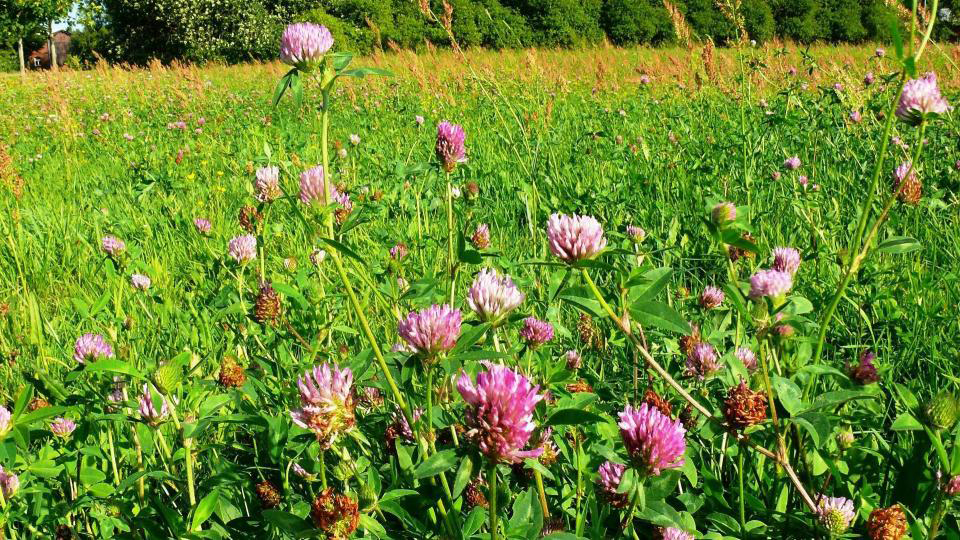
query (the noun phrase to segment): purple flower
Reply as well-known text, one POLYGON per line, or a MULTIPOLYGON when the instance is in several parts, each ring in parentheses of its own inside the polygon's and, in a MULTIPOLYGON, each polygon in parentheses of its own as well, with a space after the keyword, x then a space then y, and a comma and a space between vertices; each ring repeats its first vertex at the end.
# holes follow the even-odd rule
POLYGON ((735 352, 735 355, 749 371, 754 371, 757 367, 757 360, 753 351, 747 347, 738 347, 735 352))
POLYGON ((883 48, 877 48, 875 51, 875 56, 878 58, 883 58, 885 55, 885 49, 883 48))
POLYGON ((646 74, 642 74, 640 78, 640 84, 645 85, 646 85, 650 84, 651 80, 651 78, 646 74))
POLYGON ((536 317, 530 316, 523 320, 524 327, 519 332, 520 337, 526 341, 529 347, 534 348, 544 344, 550 341, 554 338, 554 330, 552 325, 548 322, 537 319, 536 317))
MULTIPOLYGON (((392 432, 388 437, 394 437, 403 439, 406 443, 411 443, 415 442, 414 432, 409 422, 404 414, 400 410, 395 410, 392 414, 392 432)), ((411 410, 412 421, 416 424, 425 411, 421 406, 411 410)))
POLYGON ((834 83, 833 87, 836 92, 840 92, 843 90, 843 86, 841 83, 837 82, 838 83, 834 83))
POLYGON ((467 302, 469 306, 479 317, 483 321, 495 324, 521 304, 526 296, 518 289, 509 276, 501 276, 493 269, 483 268, 477 275, 467 294, 467 302))
POLYGON ((722 367, 719 363, 717 355, 713 346, 705 342, 701 342, 693 345, 688 354, 685 363, 687 375, 703 380, 719 372, 722 367))
POLYGON ((315 203, 319 204, 323 202, 326 187, 324 170, 322 165, 318 165, 303 172, 300 176, 300 186, 299 197, 302 203, 310 205, 315 203))
POLYGON ((146 290, 150 288, 151 284, 151 280, 148 276, 141 274, 131 274, 131 284, 135 289, 142 290, 146 290))
POLYGON ((51 432, 56 436, 62 438, 68 438, 77 427, 73 421, 62 417, 58 417, 51 423, 50 428, 51 432))
POLYGON ((202 218, 195 218, 193 222, 196 230, 201 234, 208 234, 210 231, 212 226, 210 221, 206 219, 202 218))
POLYGON ((806 188, 809 182, 808 177, 804 175, 800 175, 797 180, 800 185, 804 188, 806 188))
POLYGON ((398 243, 392 247, 389 251, 391 258, 398 261, 404 259, 408 254, 408 249, 405 243, 398 243))
POLYGON ((907 81, 903 88, 896 111, 896 116, 907 124, 918 125, 926 116, 943 114, 953 109, 942 96, 938 87, 936 73, 930 72, 919 78, 907 81))
POLYGON ((657 476, 665 469, 678 468, 684 465, 683 456, 686 448, 685 437, 686 432, 679 419, 673 420, 645 402, 636 409, 629 405, 619 415, 619 426, 622 439, 632 463, 643 476, 657 476))
POLYGON ((398 324, 398 333, 405 342, 417 352, 427 357, 433 357, 442 352, 447 352, 454 347, 461 332, 462 316, 460 311, 452 308, 448 305, 434 305, 418 312, 410 312, 405 319, 398 324))
POLYGON ((229 254, 239 263, 243 264, 251 261, 255 259, 257 255, 257 241, 255 236, 251 235, 244 235, 232 238, 229 242, 228 247, 229 254))
POLYGON ((334 41, 330 31, 324 26, 311 23, 296 23, 287 26, 282 35, 280 50, 280 59, 285 63, 304 71, 310 71, 319 65, 328 51, 332 48, 334 41))
POLYGON ((198 126, 204 126, 206 123, 206 121, 204 117, 200 117, 197 121, 198 126))
POLYGON ((853 110, 849 113, 849 117, 852 123, 860 123, 862 119, 862 116, 859 110, 853 110))
POLYGON ((124 139, 128 141, 132 141, 134 140, 134 136, 128 133, 124 133, 123 136, 124 139))
POLYGON ((538 457, 543 451, 542 447, 524 451, 534 429, 533 412, 536 405, 544 397, 537 393, 540 386, 533 386, 526 377, 502 365, 485 363, 486 371, 477 374, 476 385, 466 373, 462 373, 457 382, 457 389, 468 405, 466 412, 466 436, 486 458, 493 462, 516 463, 526 458, 538 457))
POLYGON ((863 81, 865 86, 869 86, 873 84, 875 81, 875 77, 873 73, 871 72, 867 72, 864 77, 863 81))
POLYGON ((106 235, 101 240, 101 246, 104 252, 113 257, 120 256, 125 250, 125 244, 123 241, 112 235, 106 235))
POLYGON ((642 228, 638 226, 634 225, 628 225, 626 228, 626 232, 629 237, 636 243, 642 243, 645 239, 646 235, 646 231, 642 228))
POLYGON ((723 303, 725 296, 722 290, 713 286, 706 286, 700 296, 700 305, 705 309, 713 309, 720 306, 723 303))
POLYGON ((960 492, 960 475, 955 475, 950 477, 948 481, 944 483, 942 488, 945 494, 952 497, 957 496, 960 492))
POLYGON ((771 174, 771 179, 775 181, 776 181, 780 180, 781 176, 782 176, 780 171, 773 171, 771 174))
POLYGON ((106 358, 112 358, 114 354, 112 347, 106 341, 102 335, 96 334, 88 333, 83 335, 75 341, 74 354, 74 360, 82 364, 95 361, 106 358))
POLYGON ((791 76, 796 76, 798 72, 798 70, 794 67, 791 66, 788 70, 788 74, 791 76))
POLYGON ((874 362, 876 355, 872 352, 868 350, 864 350, 860 355, 858 363, 852 366, 848 365, 847 367, 850 377, 860 384, 865 385, 871 384, 879 381, 879 375, 874 362))
POLYGON ((337 436, 353 427, 355 423, 352 387, 353 377, 352 371, 348 368, 341 369, 337 366, 326 363, 306 372, 297 381, 301 404, 301 408, 291 411, 291 417, 298 426, 313 431, 323 446, 328 447, 334 442, 337 436))
POLYGON ((896 167, 893 173, 894 188, 899 191, 899 187, 906 181, 908 183, 914 183, 917 181, 916 170, 910 161, 902 163, 896 167))
POLYGON ((713 206, 711 213, 711 217, 714 224, 718 226, 723 226, 735 220, 737 215, 737 211, 735 205, 729 202, 722 202, 713 206))
POLYGON ((627 466, 610 461, 606 461, 598 467, 598 484, 603 498, 615 506, 620 506, 621 503, 625 503, 627 498, 625 494, 618 493, 618 490, 627 466))
POLYGON ((11 472, 5 471, 1 465, 0 467, 0 492, 2 492, 3 498, 8 501, 15 495, 19 488, 20 484, 18 476, 11 472))
POLYGON ((660 530, 660 540, 695 540, 693 535, 675 527, 662 527, 660 530))
POLYGON ((852 500, 841 497, 826 497, 821 495, 817 503, 817 510, 818 520, 823 527, 832 535, 840 535, 847 531, 855 517, 854 506, 852 500))
POLYGON ((787 158, 784 162, 784 167, 790 170, 795 170, 801 167, 801 162, 798 156, 794 156, 787 158))
POLYGON ((570 371, 574 371, 579 370, 582 365, 582 358, 580 354, 575 350, 568 350, 564 355, 566 363, 566 369, 570 371))
POLYGON ((602 227, 596 219, 590 216, 567 215, 554 213, 550 217, 547 224, 547 234, 550 251, 559 258, 567 262, 572 262, 593 257, 606 247, 606 241, 602 227))
POLYGON ((471 238, 472 245, 477 249, 486 249, 490 244, 490 236, 489 225, 484 223, 477 226, 471 238))
POLYGON ((261 202, 268 202, 273 200, 280 196, 281 192, 279 184, 279 168, 275 166, 260 167, 256 172, 256 177, 254 182, 255 198, 261 202))
POLYGON ((801 258, 799 253, 796 249, 787 247, 778 247, 773 250, 773 259, 772 269, 778 271, 787 273, 791 275, 795 275, 801 263, 801 258))
POLYGON ((437 137, 435 151, 443 169, 448 173, 453 171, 459 163, 463 163, 467 161, 465 143, 465 132, 461 126, 444 121, 437 126, 437 137))
POLYGON ((298 463, 293 463, 291 468, 294 473, 299 477, 305 479, 303 480, 312 481, 316 479, 316 475, 310 473, 303 467, 298 463))
POLYGON ((751 288, 749 294, 750 298, 757 299, 763 297, 767 297, 778 298, 784 296, 792 287, 793 283, 793 279, 790 273, 774 269, 757 271, 750 279, 751 288))
POLYGON ((143 384, 143 392, 139 400, 139 404, 138 411, 144 421, 151 425, 156 426, 166 418, 169 413, 168 405, 165 398, 161 398, 161 407, 157 409, 153 396, 147 384, 143 384))
POLYGON ((9 410, 2 406, 0 406, 0 440, 8 433, 9 433, 13 426, 12 419, 12 415, 9 410))

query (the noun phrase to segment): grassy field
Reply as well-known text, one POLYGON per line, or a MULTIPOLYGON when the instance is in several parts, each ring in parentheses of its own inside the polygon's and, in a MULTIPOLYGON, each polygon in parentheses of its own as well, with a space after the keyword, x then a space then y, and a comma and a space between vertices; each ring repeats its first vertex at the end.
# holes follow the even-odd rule
MULTIPOLYGON (((489 537, 485 511, 471 511, 457 494, 475 489, 461 445, 449 466, 413 443, 398 451, 383 445, 384 429, 396 419, 389 390, 332 258, 312 265, 313 250, 337 251, 376 339, 386 351, 397 341, 397 322, 409 311, 448 301, 446 178, 433 167, 437 124, 445 119, 464 126, 469 160, 451 174, 458 269, 453 305, 469 313, 464 295, 482 265, 509 274, 527 297, 517 312, 548 320, 557 333, 551 344, 532 350, 522 344, 517 320, 499 330, 505 352, 493 352, 483 325, 463 326, 472 340, 445 360, 436 391, 403 351, 385 355, 403 393, 415 405, 435 396, 433 431, 455 430, 464 413, 452 378, 464 367, 475 374, 481 358, 504 358, 551 392, 554 402, 537 410, 538 424, 552 418, 559 461, 521 472, 502 466, 501 525, 510 538, 536 538, 545 522, 574 537, 603 538, 620 534, 618 510, 593 493, 598 465, 617 453, 615 414, 649 387, 684 407, 675 389, 644 369, 634 371, 640 349, 608 319, 581 276, 551 258, 544 227, 551 213, 594 215, 606 231, 609 253, 588 268, 611 303, 656 300, 656 307, 635 314, 644 348, 677 379, 684 375, 684 320, 696 324, 729 366, 714 380, 681 379, 694 396, 721 412, 726 391, 744 374, 756 390, 770 383, 732 360, 737 345, 768 351, 780 420, 789 424, 789 453, 807 491, 851 498, 859 514, 851 531, 863 538, 871 509, 902 503, 914 538, 927 538, 934 506, 941 505, 935 450, 917 421, 924 402, 956 386, 960 303, 957 122, 952 115, 926 128, 918 172, 924 193, 918 205, 895 204, 871 251, 839 302, 821 360, 813 362, 821 317, 843 275, 897 84, 895 59, 875 57, 873 47, 794 47, 735 50, 703 49, 553 51, 392 53, 353 61, 391 71, 395 76, 344 80, 334 91, 329 134, 333 182, 352 199, 352 211, 338 215, 337 243, 326 242, 297 199, 299 174, 322 161, 322 129, 317 81, 308 82, 302 106, 290 96, 271 104, 283 64, 97 70, 0 77, 0 306, 0 402, 27 419, 0 443, 0 465, 20 474, 21 491, 4 508, 9 535, 48 537, 61 525, 80 537, 235 538, 261 529, 278 538, 304 534, 316 485, 289 473, 294 460, 361 502, 359 537, 424 538, 443 530, 434 475, 452 484, 460 530, 489 537), (388 404, 359 402, 356 428, 330 451, 289 421, 298 375, 325 359, 353 368, 356 386, 379 388, 388 404), (768 337, 732 299, 779 246, 794 246, 803 257, 787 311, 792 336, 768 337), (164 391, 178 402, 179 421, 152 426, 105 404, 110 374, 125 376, 131 412, 144 383, 165 362, 185 369, 176 387, 164 391), (244 233, 238 216, 247 205, 259 209, 257 261, 238 267, 227 253, 228 240, 244 233), (115 362, 95 371, 74 361, 74 341, 84 333, 102 334, 115 348, 115 362), (713 236, 709 212, 721 200, 737 205, 737 233, 750 232, 752 245, 713 236), (283 196, 267 205, 254 200, 254 170, 278 165, 283 196), (280 320, 264 325, 254 316, 260 282, 271 282, 283 305, 280 320), (881 383, 861 387, 846 374, 866 349, 875 353, 881 383), (226 356, 246 367, 246 382, 239 388, 218 388, 226 356), (703 310, 699 293, 711 286, 732 286, 719 309, 703 310), (48 435, 53 416, 72 418, 79 426, 69 440, 48 435), (105 234, 127 243, 123 257, 109 257, 100 246, 105 234), (279 507, 266 504, 258 486, 269 480, 283 494, 279 507), (480 223, 490 227, 490 247, 476 250, 469 240, 480 223), (730 242, 758 252, 731 262, 726 255, 730 242), (145 274, 153 282, 146 292, 130 287, 130 274, 145 274), (564 369, 566 350, 580 351, 583 368, 564 369), (851 450, 834 441, 851 427, 857 441, 851 450), (42 395, 52 406, 26 413, 28 400, 42 395), (555 419, 556 410, 587 411, 568 423, 555 419), (647 231, 641 244, 625 233, 629 224, 647 231), (209 235, 197 234, 196 217, 213 223, 209 235), (389 254, 401 242, 410 254, 399 261, 389 254), (783 162, 794 155, 803 165, 792 171, 783 162), (418 476, 425 462, 437 471, 418 476), (570 389, 581 380, 590 392, 570 389)), ((699 538, 827 538, 775 460, 748 453, 730 434, 705 421, 691 430, 683 472, 647 484, 646 502, 630 506, 629 532, 649 538, 655 525, 685 527, 699 538)), ((891 191, 891 172, 918 150, 918 129, 894 122, 873 216, 891 191)), ((919 69, 937 71, 947 101, 958 104, 958 48, 931 45, 919 69)), ((769 420, 749 437, 772 448, 775 428, 769 420)), ((956 515, 948 511, 940 534, 960 538, 956 515)))

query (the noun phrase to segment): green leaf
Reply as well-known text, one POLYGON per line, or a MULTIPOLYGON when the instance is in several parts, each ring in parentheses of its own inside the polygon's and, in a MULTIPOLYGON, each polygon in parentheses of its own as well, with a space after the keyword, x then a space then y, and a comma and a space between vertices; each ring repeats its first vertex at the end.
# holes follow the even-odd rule
POLYGON ((652 326, 664 330, 681 334, 687 334, 691 332, 689 324, 684 318, 671 307, 663 303, 651 301, 639 301, 633 303, 630 307, 630 314, 636 321, 646 326, 652 326))
POLYGON ((456 465, 457 458, 455 450, 451 449, 447 449, 436 453, 429 457, 416 468, 413 476, 417 479, 421 479, 431 477, 448 470, 452 468, 456 465))
POLYGON ((137 369, 137 368, 128 362, 114 358, 102 359, 85 365, 84 370, 89 373, 106 372, 127 375, 134 378, 145 380, 145 378, 137 369))
POLYGON ((191 530, 199 530, 200 526, 212 515, 218 504, 220 496, 220 490, 214 489, 202 499, 198 502, 193 514, 191 530))
POLYGON ((801 389, 791 380, 775 376, 773 378, 773 385, 778 399, 791 416, 794 416, 804 408, 801 389))
POLYGON ((34 423, 44 420, 51 417, 63 415, 66 412, 67 408, 62 406, 54 406, 50 407, 44 407, 24 415, 16 419, 14 423, 18 426, 29 426, 34 423))
POLYGON ((319 238, 319 241, 325 244, 343 254, 354 259, 362 264, 367 265, 366 261, 351 248, 345 244, 329 238, 319 238))
POLYGON ((631 277, 626 284, 626 288, 634 288, 636 293, 630 297, 635 301, 652 301, 667 287, 673 275, 673 270, 669 267, 662 267, 651 270, 639 275, 631 277))
POLYGON ((391 77, 395 75, 391 71, 380 68, 363 67, 340 72, 340 75, 345 76, 358 77, 362 78, 368 75, 374 75, 391 77))
POLYGON ((565 425, 578 425, 600 423, 604 423, 608 420, 595 413, 580 409, 567 408, 558 410, 551 415, 546 421, 546 425, 550 426, 565 425))
POLYGON ((895 236, 887 239, 882 242, 877 246, 877 250, 883 253, 898 254, 909 253, 915 251, 920 250, 922 246, 917 240, 911 237, 901 236, 895 236))
POLYGON ((275 88, 273 100, 273 106, 276 107, 279 103, 280 100, 286 91, 292 87, 295 81, 299 81, 299 71, 297 68, 293 68, 279 80, 275 88))
POLYGON ((892 424, 890 429, 894 431, 916 431, 923 430, 923 426, 910 412, 904 412, 897 417, 892 424))
POLYGON ((452 496, 454 499, 458 497, 469 483, 472 478, 473 472, 473 460, 464 458, 461 462, 456 474, 453 487, 452 496))

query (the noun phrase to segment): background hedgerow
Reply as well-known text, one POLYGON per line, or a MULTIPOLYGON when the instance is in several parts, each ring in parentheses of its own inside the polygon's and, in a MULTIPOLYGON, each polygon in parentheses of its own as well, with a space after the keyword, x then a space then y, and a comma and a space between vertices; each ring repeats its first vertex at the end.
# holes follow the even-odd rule
MULTIPOLYGON (((958 532, 955 370, 957 321, 956 122, 950 111, 920 123, 912 107, 936 105, 929 82, 907 84, 907 99, 894 117, 903 62, 872 47, 613 49, 390 53, 349 61, 339 44, 351 31, 331 25, 332 51, 326 34, 305 32, 313 54, 285 54, 295 73, 277 63, 229 67, 180 65, 2 78, 0 234, 0 515, 10 536, 143 537, 462 537, 709 538, 934 537, 958 532), (892 209, 847 289, 835 292, 853 259, 860 216, 875 218, 889 201, 892 209), (274 82, 283 77, 289 88, 276 107, 274 82), (837 300, 834 324, 820 324, 833 299, 837 300)), ((937 72, 947 102, 957 103, 950 46, 931 44, 920 65, 937 72)), ((591 25, 586 17, 562 32, 572 40, 591 25)), ((603 16, 601 3, 580 2, 577 9, 603 16)))

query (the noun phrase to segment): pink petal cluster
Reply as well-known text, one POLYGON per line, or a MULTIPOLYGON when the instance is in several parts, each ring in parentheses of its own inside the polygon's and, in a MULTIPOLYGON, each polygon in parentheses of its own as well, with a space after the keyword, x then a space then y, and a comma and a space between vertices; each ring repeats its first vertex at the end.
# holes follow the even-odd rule
POLYGON ((749 347, 738 347, 735 352, 735 356, 739 359, 748 370, 752 371, 757 368, 757 359, 754 352, 749 347))
POLYGON ((395 260, 401 260, 407 256, 409 252, 408 248, 405 244, 401 242, 393 246, 389 251, 391 258, 395 260))
POLYGON ((580 354, 575 350, 568 350, 564 355, 566 363, 566 369, 571 371, 575 371, 579 369, 582 365, 582 358, 580 354))
POLYGON ((598 473, 599 477, 598 482, 601 492, 605 499, 611 501, 617 501, 625 497, 623 494, 618 493, 618 489, 623 475, 626 470, 626 466, 621 464, 609 461, 606 461, 598 467, 598 473))
POLYGON ((798 156, 794 156, 787 158, 784 162, 784 167, 790 170, 795 170, 801 167, 801 161, 798 156))
POLYGON ((778 247, 773 250, 773 259, 772 269, 778 271, 787 273, 791 275, 795 275, 801 263, 801 258, 800 254, 796 249, 787 247, 778 247))
POLYGON ((606 247, 603 228, 597 220, 590 216, 555 214, 550 215, 547 225, 548 244, 551 252, 559 258, 567 262, 574 262, 579 260, 591 258, 606 247))
POLYGON ((660 529, 660 540, 695 540, 693 535, 675 527, 665 527, 660 529))
POLYGON ((904 85, 895 114, 901 120, 912 125, 918 125, 925 116, 943 114, 952 110, 952 106, 943 98, 937 83, 936 73, 930 72, 919 78, 907 81, 904 85))
POLYGON ((82 364, 88 361, 94 361, 106 358, 111 358, 115 355, 112 348, 100 334, 86 333, 76 340, 74 348, 74 360, 82 364))
POLYGON ((827 497, 821 495, 817 503, 817 513, 820 524, 833 535, 839 535, 844 533, 849 528, 855 517, 855 510, 852 500, 842 497, 827 497))
POLYGON ((58 417, 50 424, 50 429, 53 434, 58 437, 65 438, 69 437, 76 428, 76 424, 70 420, 62 417, 58 417))
POLYGON ((467 294, 467 303, 482 321, 495 323, 499 321, 523 302, 525 296, 516 286, 509 276, 501 276, 494 269, 483 268, 477 275, 467 294))
POLYGON ((486 371, 477 374, 476 385, 466 373, 461 374, 457 382, 458 391, 469 406, 466 411, 466 437, 475 444, 483 455, 493 462, 515 463, 527 458, 537 457, 543 452, 542 447, 524 451, 534 429, 533 414, 536 404, 544 398, 538 391, 540 386, 533 386, 526 377, 502 365, 485 363, 486 371))
POLYGON ((20 487, 20 482, 18 476, 11 472, 5 471, 1 465, 0 468, 0 490, 5 500, 8 500, 14 496, 20 487))
POLYGON ((544 344, 550 341, 554 338, 554 330, 552 325, 548 322, 540 320, 532 316, 523 319, 523 327, 519 333, 520 337, 525 340, 530 347, 536 347, 544 344))
POLYGON ((279 168, 275 166, 268 166, 257 169, 254 183, 255 197, 259 202, 268 202, 273 200, 280 196, 281 192, 279 182, 279 168))
POLYGON ((787 293, 793 287, 793 279, 790 273, 774 269, 768 269, 759 271, 750 278, 751 289, 749 295, 751 298, 756 299, 763 297, 781 297, 787 293))
POLYGON ((121 255, 125 250, 125 244, 123 241, 112 235, 106 235, 101 240, 101 246, 104 252, 111 256, 115 257, 121 255))
POLYGON ((722 226, 735 220, 737 216, 737 210, 734 204, 729 202, 722 202, 717 204, 712 208, 711 217, 714 224, 718 226, 722 226))
POLYGON ((451 172, 456 169, 457 164, 462 163, 467 161, 465 143, 465 130, 459 125, 453 124, 446 121, 442 121, 438 125, 435 151, 443 169, 447 172, 451 172))
POLYGON ((720 306, 723 303, 725 296, 722 290, 714 286, 707 286, 701 293, 699 301, 701 306, 705 309, 713 309, 720 306))
POLYGON ((12 419, 12 415, 10 411, 4 407, 0 405, 0 439, 8 433, 9 433, 13 426, 12 419))
POLYGON ((208 234, 210 231, 212 226, 210 221, 206 219, 202 218, 195 218, 193 223, 197 231, 201 234, 208 234))
POLYGON ((705 342, 700 342, 693 346, 687 356, 685 364, 687 375, 703 380, 715 374, 723 368, 718 361, 718 356, 713 346, 705 342))
POLYGON ((153 396, 147 384, 143 384, 143 392, 139 400, 138 412, 145 421, 151 425, 157 425, 166 418, 169 413, 168 405, 165 398, 161 398, 161 406, 158 411, 154 401, 153 396))
POLYGON ((943 484, 942 489, 945 494, 949 496, 954 497, 960 494, 960 475, 951 476, 947 482, 943 484))
MULTIPOLYGON (((302 203, 309 205, 312 204, 322 204, 326 187, 324 169, 322 165, 318 165, 301 173, 300 177, 299 192, 299 197, 302 203)), ((330 196, 333 197, 333 192, 330 196)))
POLYGON ((131 286, 139 290, 146 290, 150 288, 151 284, 151 280, 148 276, 141 274, 131 274, 131 286))
POLYGON ((305 71, 311 70, 319 64, 325 55, 333 46, 334 40, 330 32, 325 26, 312 23, 297 23, 286 26, 281 39, 280 58, 284 63, 305 71))
POLYGON ((894 189, 899 192, 899 188, 906 180, 911 183, 915 183, 917 180, 916 169, 912 166, 912 162, 908 161, 902 163, 894 169, 892 177, 893 176, 894 189))
POLYGON ((684 453, 686 448, 685 435, 686 431, 679 419, 673 420, 648 404, 643 402, 638 409, 628 405, 619 415, 618 426, 628 454, 640 474, 658 476, 663 470, 681 467, 684 463, 684 453))
POLYGON ((255 236, 251 235, 243 235, 234 238, 229 241, 228 248, 229 255, 239 263, 246 263, 255 259, 257 255, 257 240, 255 236))
POLYGON ((313 431, 324 446, 330 446, 339 434, 352 428, 355 424, 354 409, 354 399, 352 391, 353 373, 349 368, 343 368, 325 363, 306 372, 297 381, 300 397, 301 407, 290 412, 293 422, 299 426, 313 431))
POLYGON ((634 225, 628 225, 626 228, 626 233, 634 242, 638 243, 642 243, 646 236, 646 231, 642 228, 638 226, 634 225))
POLYGON ((462 315, 460 311, 452 308, 448 305, 434 305, 418 312, 410 312, 405 319, 398 324, 398 333, 405 342, 420 354, 430 357, 442 352, 447 352, 453 348, 461 333, 462 315))

